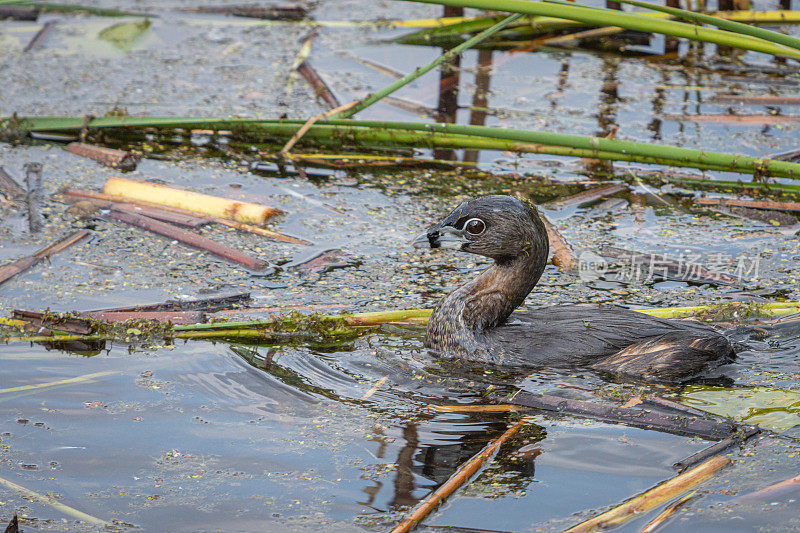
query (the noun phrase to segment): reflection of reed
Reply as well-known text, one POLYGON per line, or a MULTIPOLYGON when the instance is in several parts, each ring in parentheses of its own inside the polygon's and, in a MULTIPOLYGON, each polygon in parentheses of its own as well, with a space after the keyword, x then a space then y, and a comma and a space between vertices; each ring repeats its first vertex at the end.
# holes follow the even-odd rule
MULTIPOLYGON (((458 92, 460 81, 459 71, 461 62, 461 55, 456 55, 453 59, 442 64, 440 72, 439 95, 437 121, 441 123, 455 123, 458 106, 458 92)), ((433 159, 455 160, 454 150, 450 149, 438 149, 433 151, 433 159)), ((461 17, 464 13, 464 8, 445 6, 443 17, 461 17)), ((449 48, 443 48, 441 53, 446 53, 449 48)))
POLYGON ((604 58, 602 67, 603 79, 601 87, 600 104, 597 117, 599 130, 597 135, 607 137, 617 127, 616 118, 618 104, 620 100, 618 93, 618 89, 619 83, 617 79, 619 65, 615 58, 604 58))
MULTIPOLYGON (((473 96, 473 110, 471 111, 470 124, 481 126, 485 125, 488 105, 488 97, 490 84, 492 65, 492 55, 493 53, 491 49, 483 49, 478 52, 478 61, 475 80, 476 86, 475 92, 473 96)), ((477 163, 479 152, 476 150, 465 150, 463 161, 477 163)))
POLYGON ((658 118, 663 112, 664 105, 666 101, 666 91, 664 86, 668 84, 669 76, 666 72, 662 71, 661 74, 661 86, 656 87, 652 102, 652 112, 653 118, 646 128, 653 132, 652 140, 660 140, 662 136, 661 132, 662 122, 660 118, 658 118))
POLYGON ((392 507, 409 506, 416 504, 418 500, 413 496, 414 484, 414 475, 412 471, 413 462, 413 458, 419 444, 417 424, 413 423, 408 423, 403 429, 403 437, 407 443, 401 449, 398 454, 397 461, 397 474, 395 478, 395 492, 394 497, 390 504, 392 507))
MULTIPOLYGON (((665 35, 665 41, 664 54, 674 54, 678 52, 679 41, 677 37, 665 35)), ((671 7, 677 8, 681 8, 680 0, 666 0, 666 6, 671 7)), ((688 5, 686 9, 690 9, 688 5)))

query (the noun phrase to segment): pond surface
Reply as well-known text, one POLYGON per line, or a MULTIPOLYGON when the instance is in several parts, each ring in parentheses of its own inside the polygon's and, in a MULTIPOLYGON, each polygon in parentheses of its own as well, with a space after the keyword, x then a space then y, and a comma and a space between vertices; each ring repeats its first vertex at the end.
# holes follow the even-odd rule
MULTIPOLYGON (((437 413, 428 406, 479 402, 487 390, 509 392, 517 388, 581 398, 679 394, 680 389, 632 382, 611 383, 592 373, 548 371, 513 376, 481 368, 456 369, 432 358, 422 347, 422 328, 388 325, 346 343, 266 346, 201 341, 141 344, 109 343, 90 356, 38 344, 0 344, 0 477, 127 530, 158 531, 387 531, 518 416, 505 413, 437 413), (17 390, 74 378, 71 382, 17 390)), ((590 277, 562 273, 551 265, 525 304, 531 307, 581 302, 623 305, 636 308, 800 299, 797 225, 758 221, 691 206, 692 191, 632 181, 633 195, 617 194, 615 202, 554 209, 543 204, 591 185, 584 161, 494 152, 421 154, 475 163, 477 170, 305 169, 309 177, 252 171, 240 163, 171 150, 143 161, 127 178, 156 180, 210 194, 264 203, 287 211, 268 227, 313 241, 312 247, 279 243, 211 225, 201 233, 270 262, 275 267, 257 274, 181 244, 103 219, 76 217, 54 196, 45 202, 45 231, 30 236, 23 208, 0 202, 0 263, 29 254, 72 230, 91 228, 93 237, 0 286, 0 315, 7 318, 13 309, 79 311, 250 291, 253 309, 218 316, 264 318, 277 307, 351 312, 428 307, 489 263, 472 255, 414 251, 409 240, 469 195, 522 192, 532 196, 580 255, 609 246, 668 256, 743 275, 743 286, 712 285, 676 279, 641 279, 614 265, 590 277), (336 268, 308 273, 288 268, 330 248, 344 251, 336 268)), ((175 11, 194 2, 137 2, 134 7, 100 1, 101 5, 158 12, 147 34, 127 53, 96 38, 119 19, 44 14, 37 23, 0 22, 0 115, 103 115, 116 105, 138 115, 305 117, 324 111, 302 78, 288 83, 288 73, 309 27, 175 11), (59 22, 42 48, 22 54, 21 49, 47 19, 59 22)), ((721 92, 798 96, 800 76, 760 54, 748 53, 732 64, 717 58, 709 45, 702 64, 590 51, 492 52, 485 125, 580 134, 605 134, 618 125, 620 138, 759 156, 798 148, 800 121, 760 125, 694 121, 684 116, 715 114, 798 115, 797 108, 720 103, 711 97, 721 92)), ((426 531, 560 531, 676 475, 672 465, 711 442, 570 417, 535 415, 486 467, 424 522, 426 531)), ((700 486, 701 493, 661 528, 665 531, 782 531, 800 529, 800 490, 748 503, 734 498, 799 474, 800 434, 796 428, 763 434, 728 454, 736 462, 700 486)), ((368 65, 376 63, 405 74, 442 53, 440 49, 391 44, 385 40, 411 31, 373 25, 330 24, 320 27, 308 59, 343 103, 389 84, 393 77, 368 65)), ((749 347, 721 372, 731 387, 769 387, 796 392, 800 378, 800 327, 787 326, 771 332, 736 331, 734 337, 749 347)), ((47 194, 69 187, 99 190, 114 171, 63 151, 60 144, 0 144, 0 165, 19 178, 26 161, 43 162, 47 194)), ((320 1, 311 13, 318 22, 439 17, 441 9, 408 2, 320 1)), ((0 524, 18 511, 25 531, 92 531, 70 515, 0 484, 0 524)), ((358 116, 365 119, 429 121, 418 113, 438 106, 438 77, 431 73, 397 94, 406 104, 380 103, 358 116)), ((479 53, 471 50, 462 59, 457 123, 469 123, 474 115, 479 53)), ((610 180, 654 168, 618 163, 610 180)), ((660 508, 626 523, 620 530, 639 531, 660 508)), ((749 176, 707 172, 712 179, 749 180, 749 176)))

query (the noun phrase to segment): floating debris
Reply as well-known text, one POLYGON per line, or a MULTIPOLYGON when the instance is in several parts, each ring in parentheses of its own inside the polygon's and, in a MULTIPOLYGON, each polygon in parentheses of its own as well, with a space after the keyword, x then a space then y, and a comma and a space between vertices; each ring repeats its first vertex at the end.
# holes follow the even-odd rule
POLYGON ((795 492, 800 486, 800 475, 798 475, 762 489, 734 498, 731 503, 740 503, 762 501, 768 500, 773 501, 775 497, 787 492, 795 492))
POLYGON ((724 93, 718 93, 713 96, 713 100, 718 102, 729 103, 757 104, 760 105, 800 105, 800 97, 796 96, 784 96, 764 95, 752 96, 724 93))
POLYGON ((224 218, 207 215, 198 211, 154 203, 144 200, 136 200, 129 198, 88 191, 69 189, 62 192, 65 197, 69 197, 85 199, 92 199, 106 201, 111 203, 134 204, 138 206, 154 208, 162 210, 168 210, 172 212, 205 219, 211 222, 222 224, 234 228, 263 236, 274 240, 296 244, 311 245, 309 241, 286 235, 259 227, 251 224, 247 224, 224 218))
POLYGON ((209 252, 220 257, 233 261, 253 270, 263 270, 269 267, 269 263, 238 251, 195 233, 145 216, 126 211, 112 210, 109 215, 110 218, 165 236, 183 243, 209 252))
POLYGON ((304 19, 307 14, 306 9, 300 6, 295 5, 273 6, 238 5, 240 6, 208 6, 182 9, 183 12, 196 13, 222 14, 234 16, 267 20, 280 20, 295 21, 304 19))
POLYGON ((48 21, 31 40, 28 44, 24 47, 23 52, 27 52, 34 49, 41 47, 41 46, 50 34, 57 23, 56 21, 48 21))
POLYGON ((557 199, 547 203, 543 207, 550 209, 561 209, 592 202, 600 199, 609 196, 628 190, 628 186, 624 184, 613 184, 592 188, 587 190, 573 195, 557 199))
POLYGON ((519 391, 509 398, 495 398, 499 401, 518 405, 524 407, 624 424, 636 427, 680 435, 701 437, 716 440, 729 437, 736 428, 731 421, 708 415, 704 417, 659 414, 648 409, 625 408, 620 406, 606 406, 591 402, 550 395, 519 391))
POLYGON ((159 323, 180 325, 202 323, 205 319, 205 314, 201 311, 94 311, 81 314, 96 320, 112 323, 122 322, 126 322, 130 320, 137 320, 154 321, 159 323))
POLYGON ((666 120, 681 122, 702 122, 725 123, 730 123, 752 125, 767 125, 800 122, 800 116, 772 115, 743 115, 728 114, 724 115, 661 115, 659 118, 666 120))
POLYGON ((659 506, 673 498, 682 494, 712 477, 715 472, 731 463, 731 459, 720 455, 709 459, 693 469, 676 476, 608 511, 566 530, 565 533, 581 533, 595 531, 600 528, 618 525, 641 513, 659 506))
POLYGON ((0 20, 32 21, 37 21, 40 11, 37 7, 33 7, 6 5, 7 6, 0 5, 0 20))
POLYGON ((38 312, 22 310, 14 310, 12 315, 14 319, 26 322, 29 328, 34 328, 40 335, 51 335, 54 330, 64 332, 86 335, 94 333, 94 329, 88 320, 77 317, 63 314, 46 312, 38 312))
POLYGON ((0 165, 0 193, 10 200, 21 200, 25 198, 26 192, 12 176, 8 174, 6 170, 0 165))
POLYGON ((127 151, 119 150, 78 142, 74 142, 66 145, 65 150, 79 156, 92 159, 106 166, 124 171, 130 171, 135 170, 139 160, 139 156, 127 151))
POLYGON ((191 310, 198 311, 206 311, 229 310, 231 307, 251 302, 251 296, 249 292, 228 295, 197 299, 190 299, 184 300, 180 299, 168 300, 162 303, 140 305, 99 310, 93 312, 116 312, 139 311, 187 311, 191 310))
POLYGON ((727 450, 735 446, 739 446, 743 444, 748 440, 762 431, 759 427, 747 427, 739 434, 722 440, 674 464, 673 467, 682 472, 695 465, 713 456, 727 452, 727 450))
POLYGON ((578 259, 570 245, 552 222, 540 212, 540 217, 545 227, 553 256, 552 261, 561 271, 571 271, 577 268, 578 264, 578 259))
POLYGON ((25 179, 27 190, 25 199, 27 208, 28 216, 29 229, 31 233, 38 233, 44 225, 40 209, 41 197, 43 187, 42 178, 42 165, 39 163, 27 163, 24 168, 26 174, 25 179))
POLYGON ((91 234, 88 230, 82 230, 74 233, 65 238, 54 243, 36 252, 32 255, 22 258, 6 265, 0 267, 0 284, 4 283, 16 275, 29 269, 45 259, 79 242, 91 234))
POLYGON ((98 34, 98 38, 108 42, 117 48, 124 51, 130 51, 143 35, 147 32, 150 27, 150 22, 148 18, 140 21, 119 23, 111 26, 103 30, 98 34))
POLYGON ((196 228, 212 223, 209 219, 158 208, 138 206, 134 204, 119 203, 95 199, 80 199, 80 197, 65 195, 67 201, 73 205, 66 211, 82 218, 89 218, 95 216, 102 209, 114 209, 143 215, 155 219, 185 227, 196 228))
POLYGON ((745 200, 733 198, 710 198, 702 197, 694 199, 695 204, 707 206, 720 206, 727 207, 731 206, 752 208, 757 209, 784 211, 795 211, 800 212, 800 202, 782 202, 766 200, 745 200))
POLYGON ((516 434, 527 422, 522 419, 512 425, 499 437, 493 440, 467 462, 441 486, 435 491, 406 518, 393 529, 391 533, 406 533, 410 531, 421 521, 470 478, 481 466, 489 460, 502 445, 516 434))
POLYGON ((306 61, 302 61, 296 70, 309 84, 314 91, 316 97, 322 100, 331 109, 339 108, 341 104, 335 96, 322 78, 312 66, 306 61))
POLYGON ((227 199, 161 185, 116 177, 112 177, 107 180, 104 190, 105 194, 133 200, 140 200, 205 213, 212 216, 226 218, 246 223, 262 224, 275 215, 282 214, 282 210, 258 204, 227 199))
POLYGON ((340 249, 330 249, 318 253, 309 258, 287 268, 288 271, 298 273, 304 275, 323 273, 336 268, 341 268, 354 265, 351 259, 352 256, 340 249))

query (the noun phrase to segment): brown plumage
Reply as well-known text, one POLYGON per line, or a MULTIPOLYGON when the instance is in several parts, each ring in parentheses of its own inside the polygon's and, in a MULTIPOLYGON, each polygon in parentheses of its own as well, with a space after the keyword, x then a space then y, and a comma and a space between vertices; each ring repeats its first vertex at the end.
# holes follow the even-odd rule
POLYGON ((445 297, 432 312, 425 339, 425 346, 443 354, 473 361, 509 366, 588 367, 602 371, 659 381, 682 381, 699 376, 709 368, 731 360, 734 354, 731 344, 711 326, 695 322, 662 320, 618 307, 574 306, 514 311, 525 299, 537 283, 545 267, 548 251, 546 231, 535 209, 516 198, 498 195, 483 197, 463 203, 444 219, 415 240, 415 246, 455 249, 492 258, 496 262, 475 278, 445 297))

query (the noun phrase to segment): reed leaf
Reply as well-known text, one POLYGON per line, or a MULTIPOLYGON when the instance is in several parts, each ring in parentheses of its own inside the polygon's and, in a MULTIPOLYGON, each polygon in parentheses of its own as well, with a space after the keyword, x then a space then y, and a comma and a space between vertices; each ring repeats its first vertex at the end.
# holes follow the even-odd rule
POLYGON ((653 4, 636 0, 620 0, 620 2, 642 8, 649 9, 665 13, 681 18, 700 23, 713 25, 725 30, 758 38, 768 41, 784 45, 795 49, 800 50, 800 39, 791 36, 768 30, 751 26, 734 21, 720 18, 701 13, 697 13, 681 9, 653 4))
POLYGON ((350 117, 410 83, 439 65, 446 62, 455 57, 463 51, 481 42, 523 16, 520 14, 514 14, 503 19, 470 39, 446 52, 433 61, 396 81, 388 86, 370 95, 351 108, 343 111, 334 116, 342 118, 350 117))
MULTIPOLYGON (((465 35, 486 29, 503 17, 471 17, 444 25, 439 24, 395 39, 395 42, 412 45, 436 45, 449 44, 462 41, 465 35)), ((484 44, 491 44, 505 34, 513 32, 518 39, 524 36, 533 37, 563 30, 585 28, 588 24, 559 18, 527 16, 510 25, 484 44)), ((711 13, 713 17, 745 24, 800 24, 800 12, 783 10, 773 11, 720 11, 711 13)), ((673 15, 661 12, 639 13, 644 16, 661 19, 674 19, 673 15)))
MULTIPOLYGON (((292 340, 306 340, 313 338, 353 337, 363 328, 387 323, 421 325, 426 324, 431 314, 432 309, 403 309, 401 310, 369 312, 345 315, 304 315, 296 312, 274 316, 270 319, 238 321, 226 321, 174 326, 163 334, 165 338, 196 339, 234 338, 271 339, 288 342, 292 340)), ((760 304, 750 304, 739 302, 704 306, 640 309, 635 311, 661 318, 674 318, 699 317, 714 321, 745 320, 749 318, 786 316, 800 313, 800 302, 776 302, 760 304)), ((0 336, 0 342, 42 342, 111 340, 112 334, 77 335, 73 334, 56 334, 51 336, 0 336)))
POLYGON ((411 1, 457 7, 464 7, 493 10, 569 19, 600 27, 616 26, 628 29, 668 35, 759 52, 773 55, 800 58, 800 51, 759 38, 724 30, 708 28, 671 20, 665 20, 646 16, 641 14, 594 8, 578 5, 567 5, 536 1, 520 0, 406 0, 411 1))
MULTIPOLYGON (((482 126, 340 119, 314 124, 305 135, 304 140, 313 140, 326 145, 352 144, 359 147, 370 143, 386 146, 402 145, 427 148, 443 147, 503 150, 625 161, 773 176, 800 179, 800 164, 745 156, 612 139, 482 126)), ((101 128, 163 128, 232 130, 234 136, 251 140, 269 139, 286 141, 305 123, 299 120, 217 119, 211 118, 163 117, 109 117, 93 118, 86 127, 90 130, 101 128)), ((80 132, 86 121, 81 117, 0 117, 0 139, 4 131, 9 137, 32 131, 67 131, 80 132)))

